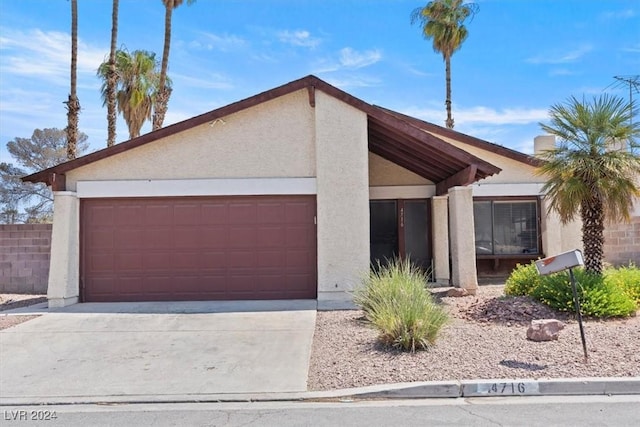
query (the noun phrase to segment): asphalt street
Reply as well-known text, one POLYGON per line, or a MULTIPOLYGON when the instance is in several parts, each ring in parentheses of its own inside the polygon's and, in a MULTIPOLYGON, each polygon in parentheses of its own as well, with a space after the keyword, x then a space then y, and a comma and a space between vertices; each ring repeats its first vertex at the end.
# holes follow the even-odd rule
POLYGON ((0 407, 0 424, 4 426, 121 426, 125 425, 150 426, 364 426, 550 426, 637 426, 640 419, 640 395, 616 396, 550 396, 487 398, 427 399, 382 401, 286 402, 187 403, 92 405, 72 405, 13 407, 6 406, 0 407))

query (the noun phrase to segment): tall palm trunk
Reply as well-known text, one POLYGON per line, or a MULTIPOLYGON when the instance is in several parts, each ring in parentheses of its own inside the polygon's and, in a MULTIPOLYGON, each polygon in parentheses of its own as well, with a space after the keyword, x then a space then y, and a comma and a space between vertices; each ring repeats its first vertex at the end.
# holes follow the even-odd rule
POLYGON ((109 60, 109 68, 107 78, 107 109, 108 133, 107 146, 110 147, 115 144, 116 134, 117 111, 116 96, 117 75, 116 72, 116 47, 117 41, 118 19, 119 0, 113 0, 112 15, 111 42, 109 60))
POLYGON ((72 16, 72 33, 71 66, 71 87, 69 97, 66 103, 68 112, 67 114, 68 120, 67 131, 67 159, 74 159, 77 154, 78 126, 78 118, 80 110, 80 104, 76 93, 77 83, 77 0, 71 0, 72 16))
POLYGON ((161 128, 163 124, 168 105, 169 97, 170 99, 171 89, 167 88, 166 81, 170 48, 171 35, 172 15, 174 7, 174 1, 165 1, 165 24, 164 45, 163 52, 160 75, 159 88, 156 95, 153 118, 152 130, 156 130, 161 128))
POLYGON ((604 207, 602 201, 599 197, 595 196, 590 199, 586 200, 581 203, 582 232, 583 239, 585 266, 585 270, 592 273, 598 274, 602 273, 603 250, 604 240, 604 207))
POLYGON ((446 106, 447 118, 445 123, 447 128, 452 129, 454 128, 454 121, 452 117, 451 98, 451 67, 450 62, 451 56, 445 56, 445 67, 446 89, 446 100, 445 102, 446 106))

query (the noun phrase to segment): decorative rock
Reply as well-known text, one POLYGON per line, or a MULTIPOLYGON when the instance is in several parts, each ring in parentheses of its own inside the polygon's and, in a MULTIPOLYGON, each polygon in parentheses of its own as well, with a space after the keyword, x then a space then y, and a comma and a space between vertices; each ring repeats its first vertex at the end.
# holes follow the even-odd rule
POLYGON ((467 296, 470 294, 469 293, 466 289, 462 288, 455 288, 448 290, 446 296, 449 297, 462 297, 467 296))
POLYGON ((527 339, 538 342, 545 341, 558 340, 560 331, 565 328, 565 324, 562 322, 555 319, 543 319, 539 320, 532 320, 527 332, 527 339))

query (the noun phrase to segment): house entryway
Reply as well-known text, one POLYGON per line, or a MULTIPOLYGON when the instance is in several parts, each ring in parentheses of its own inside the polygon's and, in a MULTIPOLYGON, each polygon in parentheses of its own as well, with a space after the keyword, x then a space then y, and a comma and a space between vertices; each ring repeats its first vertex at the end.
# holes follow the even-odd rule
POLYGON ((411 260, 414 264, 427 271, 431 271, 432 261, 431 228, 431 218, 430 199, 397 199, 393 200, 370 200, 370 244, 371 262, 373 266, 386 264, 389 260, 399 257, 411 260))

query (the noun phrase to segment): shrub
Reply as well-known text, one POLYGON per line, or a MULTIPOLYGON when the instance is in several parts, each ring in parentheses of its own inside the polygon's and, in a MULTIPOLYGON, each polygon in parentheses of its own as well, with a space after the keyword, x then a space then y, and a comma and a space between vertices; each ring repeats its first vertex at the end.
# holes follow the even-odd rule
POLYGON ((611 268, 606 270, 604 276, 605 282, 619 288, 636 303, 636 305, 640 307, 640 269, 632 264, 627 267, 620 267, 616 269, 611 268))
MULTIPOLYGON (((601 318, 628 316, 636 312, 636 304, 621 288, 607 281, 601 276, 588 273, 581 269, 574 269, 577 292, 581 307, 582 315, 601 318)), ((575 309, 569 274, 564 272, 542 277, 539 283, 531 292, 531 296, 557 310, 562 311, 575 312, 575 309)))
POLYGON ((407 261, 401 260, 395 260, 390 262, 388 266, 378 266, 377 270, 372 269, 362 286, 355 290, 354 300, 363 310, 367 319, 377 328, 380 334, 379 339, 383 344, 414 352, 420 349, 428 349, 435 341, 442 327, 448 320, 447 314, 443 308, 435 303, 431 295, 425 288, 427 281, 428 275, 407 261))
POLYGON ((505 295, 518 296, 531 295, 532 291, 539 285, 541 277, 538 272, 534 263, 525 264, 525 265, 518 263, 516 267, 508 278, 505 285, 505 295))

